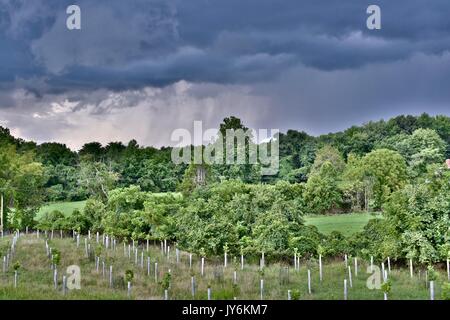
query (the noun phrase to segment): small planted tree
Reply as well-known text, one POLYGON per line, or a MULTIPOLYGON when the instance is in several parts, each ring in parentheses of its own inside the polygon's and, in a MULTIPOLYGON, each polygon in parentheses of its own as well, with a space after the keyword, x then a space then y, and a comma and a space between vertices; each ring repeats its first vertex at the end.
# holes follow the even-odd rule
POLYGON ((436 281, 438 277, 438 273, 434 270, 433 266, 429 265, 427 269, 428 277, 430 288, 430 299, 433 300, 434 300, 434 289, 435 281, 436 281))
POLYGON ((134 272, 132 270, 128 269, 125 272, 125 281, 128 282, 132 282, 132 281, 134 277, 134 272))
POLYGON ((427 269, 428 275, 428 279, 431 283, 431 281, 436 281, 438 277, 438 273, 435 271, 434 267, 430 265, 430 267, 429 265, 427 269))
POLYGON ((392 284, 391 280, 386 280, 381 286, 381 290, 383 291, 384 295, 384 300, 388 300, 388 295, 390 292, 392 288, 392 284))
POLYGON ((102 253, 103 249, 103 248, 99 243, 95 248, 95 255, 99 257, 102 253))
POLYGON ((132 270, 128 269, 125 272, 124 279, 125 277, 125 282, 127 283, 128 293, 128 297, 132 296, 131 295, 131 284, 134 277, 134 272, 132 270))
POLYGON ((21 266, 20 262, 16 261, 13 266, 14 271, 18 271, 21 267, 21 266))
POLYGON ((53 272, 53 276, 54 286, 56 290, 58 284, 57 277, 58 274, 57 267, 59 265, 61 258, 60 253, 57 249, 53 249, 52 252, 52 258, 53 272))
POLYGON ((260 271, 259 269, 260 281, 260 296, 261 300, 263 300, 264 288, 264 267, 261 267, 260 271))
POLYGON ((291 299, 294 300, 300 300, 301 295, 300 290, 296 289, 294 290, 292 290, 291 293, 291 299))
POLYGON ((53 249, 52 252, 52 262, 55 268, 59 265, 61 258, 60 253, 57 249, 53 249))
POLYGON ((16 289, 17 285, 18 277, 18 272, 21 267, 21 266, 20 262, 16 261, 13 266, 14 272, 14 286, 16 289))
POLYGON ((168 300, 168 291, 170 287, 171 283, 171 273, 167 272, 168 273, 165 273, 160 283, 160 284, 164 291, 164 296, 165 300, 168 300))

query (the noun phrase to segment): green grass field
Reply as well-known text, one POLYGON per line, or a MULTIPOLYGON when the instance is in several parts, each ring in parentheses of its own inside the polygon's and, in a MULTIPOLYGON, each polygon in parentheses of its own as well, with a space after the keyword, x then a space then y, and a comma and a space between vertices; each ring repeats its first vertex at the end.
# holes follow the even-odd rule
POLYGON ((66 215, 70 215, 73 211, 77 209, 81 211, 84 207, 86 203, 86 201, 77 201, 73 202, 64 202, 50 203, 45 205, 41 207, 36 216, 37 219, 39 220, 42 215, 46 212, 50 212, 56 210, 60 211, 61 212, 66 215))
POLYGON ((315 216, 305 216, 305 223, 308 225, 313 225, 317 227, 321 233, 328 234, 334 231, 338 231, 347 236, 362 230, 369 220, 381 218, 381 214, 359 213, 354 213, 350 214, 342 214, 315 216))
MULTIPOLYGON (((245 263, 243 271, 238 262, 235 268, 231 256, 227 268, 223 267, 223 258, 206 258, 203 277, 201 273, 200 257, 193 255, 191 268, 189 264, 189 253, 180 252, 178 263, 173 245, 168 254, 164 254, 158 244, 150 246, 147 252, 146 242, 136 243, 137 255, 131 248, 129 256, 128 244, 118 243, 115 249, 107 248, 96 243, 95 236, 90 239, 82 235, 78 248, 75 240, 70 237, 60 238, 59 232, 55 233, 55 238, 49 241, 50 247, 59 251, 62 257, 57 268, 57 287, 54 286, 51 262, 46 252, 44 235, 41 231, 39 239, 35 234, 22 235, 19 239, 9 265, 4 271, 0 271, 0 299, 42 299, 46 300, 65 299, 113 299, 162 300, 165 294, 160 280, 170 271, 171 276, 169 292, 169 299, 207 299, 207 287, 211 287, 213 300, 231 300, 235 297, 239 299, 259 300, 261 275, 258 265, 245 263), (81 290, 69 290, 64 296, 62 288, 62 277, 70 265, 80 266, 81 290), (127 296, 127 288, 124 276, 126 270, 133 270, 134 276, 132 282, 131 297, 127 296), (14 287, 14 273, 13 265, 20 262, 17 287, 14 287), (112 279, 114 284, 110 288, 109 275, 109 266, 113 267, 112 279), (191 290, 191 276, 195 277, 195 295, 191 290), (86 256, 85 241, 90 244, 91 252, 86 256), (100 263, 97 271, 95 254, 100 257, 100 263), (149 274, 147 268, 147 256, 151 261, 149 274), (233 286, 235 269, 237 277, 237 284, 233 286), (159 265, 155 269, 155 261, 159 265), (103 269, 103 261, 105 266, 105 273, 103 269)), ((344 279, 349 277, 343 259, 323 260, 323 282, 319 278, 318 260, 301 260, 299 271, 288 264, 267 264, 264 270, 264 282, 263 299, 275 300, 287 299, 288 289, 299 299, 306 300, 324 299, 339 300, 344 299, 344 279), (307 270, 311 270, 311 293, 308 292, 307 270)), ((416 266, 414 276, 411 280, 408 270, 393 263, 389 278, 392 282, 392 289, 388 299, 406 299, 425 300, 429 299, 429 292, 423 270, 416 266)), ((357 276, 352 259, 349 264, 352 269, 352 287, 348 287, 348 299, 354 299, 383 300, 383 293, 378 289, 370 290, 366 284, 370 274, 366 273, 368 263, 359 259, 357 276)), ((441 297, 442 284, 446 278, 445 271, 440 269, 435 292, 436 300, 441 297)), ((0 249, 3 255, 11 244, 11 236, 0 239, 0 249)))

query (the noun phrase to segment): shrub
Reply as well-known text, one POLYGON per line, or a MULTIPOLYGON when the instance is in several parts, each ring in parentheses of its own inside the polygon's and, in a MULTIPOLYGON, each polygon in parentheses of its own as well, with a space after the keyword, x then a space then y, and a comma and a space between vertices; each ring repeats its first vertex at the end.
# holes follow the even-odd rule
POLYGON ((160 283, 162 288, 165 290, 168 290, 170 286, 171 280, 171 274, 168 272, 166 272, 163 277, 160 283))
POLYGON ((391 280, 387 280, 387 281, 381 284, 381 289, 384 293, 389 294, 392 288, 392 284, 391 280))
POLYGON ((125 273, 124 277, 126 282, 132 282, 132 281, 134 277, 134 273, 131 269, 127 269, 125 272, 125 273))
POLYGON ((296 289, 295 289, 291 291, 291 299, 294 300, 300 300, 301 295, 300 290, 296 289))
POLYGON ((14 271, 18 271, 21 267, 21 266, 20 262, 16 261, 13 266, 14 271))

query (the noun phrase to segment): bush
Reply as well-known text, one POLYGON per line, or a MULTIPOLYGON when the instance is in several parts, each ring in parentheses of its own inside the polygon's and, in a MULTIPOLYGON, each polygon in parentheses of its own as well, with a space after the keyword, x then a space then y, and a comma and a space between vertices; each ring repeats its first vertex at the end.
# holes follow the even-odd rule
POLYGON ((127 269, 125 272, 124 277, 125 281, 128 282, 132 282, 134 277, 134 273, 131 269, 127 269))
POLYGON ((42 230, 56 230, 63 229, 67 226, 67 222, 66 218, 62 212, 57 210, 54 210, 50 212, 45 212, 41 218, 38 223, 38 228, 42 230))
POLYGON ((333 257, 337 256, 341 256, 348 253, 351 249, 345 236, 339 232, 333 231, 329 235, 324 237, 322 241, 321 245, 323 249, 323 255, 333 257))

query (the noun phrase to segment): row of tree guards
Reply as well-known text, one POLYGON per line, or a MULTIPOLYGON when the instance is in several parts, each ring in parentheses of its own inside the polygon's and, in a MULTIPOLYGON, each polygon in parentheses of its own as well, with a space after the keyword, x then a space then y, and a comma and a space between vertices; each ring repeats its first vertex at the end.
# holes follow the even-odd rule
MULTIPOLYGON (((134 263, 144 269, 144 251, 149 251, 149 240, 147 240, 139 254, 140 243, 134 240, 130 243, 123 242, 123 252, 124 256, 134 260, 134 263)), ((93 236, 90 231, 84 239, 85 254, 88 258, 92 253, 90 241, 95 237, 96 244, 101 244, 107 250, 117 250, 117 239, 108 235, 102 234, 98 232, 93 236)), ((353 271, 355 276, 358 276, 359 268, 359 262, 358 257, 353 257, 353 270, 350 264, 349 255, 344 255, 344 262, 347 273, 347 277, 343 280, 344 295, 344 300, 348 299, 349 288, 353 288, 353 271)), ((383 283, 381 287, 384 294, 384 299, 387 300, 390 289, 390 283, 388 277, 392 270, 392 266, 390 256, 386 260, 381 262, 381 276, 383 283)), ((45 243, 46 249, 46 253, 51 262, 51 268, 53 271, 54 288, 58 289, 58 272, 57 268, 60 258, 60 253, 51 248, 46 239, 45 243)), ((13 234, 11 246, 3 258, 3 272, 5 273, 9 267, 15 253, 17 242, 20 236, 20 232, 16 230, 13 234)), ((259 266, 259 271, 261 272, 260 287, 260 298, 264 299, 264 280, 263 271, 265 267, 265 255, 262 251, 259 266)), ((170 259, 171 248, 166 239, 160 242, 162 255, 170 259)), ((427 279, 426 283, 429 288, 430 295, 430 299, 434 301, 435 295, 435 284, 434 279, 427 279)), ((322 255, 320 253, 318 257, 319 279, 320 282, 324 281, 323 274, 323 270, 322 255)), ((295 250, 293 259, 294 270, 300 271, 300 257, 295 250)), ((371 255, 367 273, 375 273, 375 268, 379 268, 374 263, 374 259, 371 255)), ((200 262, 200 274, 203 278, 205 274, 205 256, 202 254, 200 262)), ((308 293, 312 295, 311 270, 307 269, 308 293)), ((133 276, 126 273, 127 282, 128 296, 131 296, 131 285, 133 276)), ((109 283, 110 287, 113 287, 113 267, 111 264, 108 269, 109 283)), ((81 235, 73 230, 72 237, 76 243, 77 248, 79 248, 81 235)), ((196 294, 196 286, 195 277, 191 276, 191 290, 193 298, 196 294)), ((147 255, 146 265, 147 275, 151 277, 151 258, 147 255)), ((158 263, 154 262, 153 266, 155 283, 159 281, 158 276, 158 263)), ((95 266, 97 273, 100 273, 100 255, 95 255, 95 266)), ((414 269, 413 260, 409 258, 409 265, 410 277, 414 278, 414 269)), ((20 266, 14 265, 15 272, 14 277, 14 287, 17 287, 18 277, 18 270, 20 266)), ((44 239, 48 238, 53 239, 55 234, 54 229, 50 233, 44 230, 44 239)), ((175 251, 176 264, 180 262, 181 251, 176 246, 175 251)), ((64 275, 62 281, 63 293, 66 294, 67 290, 67 279, 64 275)), ((104 258, 101 263, 102 273, 103 278, 107 276, 104 258)), ((225 250, 223 264, 224 269, 228 267, 228 254, 225 250)), ((446 262, 447 276, 449 282, 450 280, 450 262, 448 258, 446 262)), ((245 259, 243 254, 240 255, 240 267, 243 271, 245 259)), ((170 287, 170 282, 164 290, 164 298, 169 299, 168 291, 170 287)), ((193 254, 188 252, 189 260, 189 268, 193 267, 192 260, 193 254)), ((233 271, 233 283, 237 285, 237 270, 233 271)), ((212 288, 208 286, 207 298, 210 300, 212 296, 212 288)), ((287 299, 292 300, 292 291, 288 290, 287 299)), ((35 234, 38 239, 42 232, 36 229, 35 234)), ((60 230, 59 234, 62 239, 64 235, 60 230)), ((378 280, 374 277, 374 286, 378 280)), ((27 227, 24 234, 28 234, 28 229, 27 227)), ((172 273, 169 268, 168 273, 172 273)), ((428 278, 428 271, 426 275, 428 278)))

